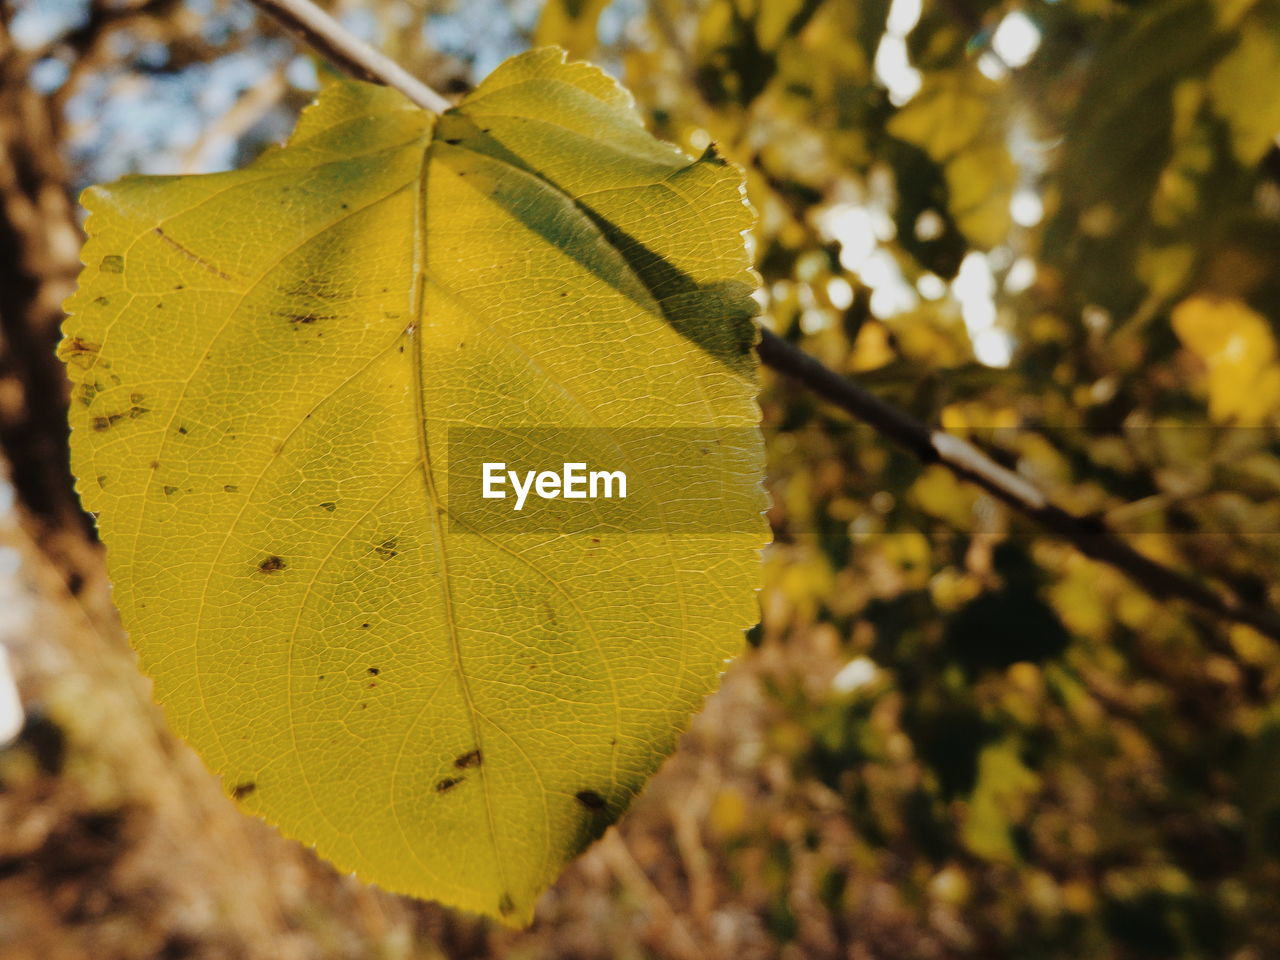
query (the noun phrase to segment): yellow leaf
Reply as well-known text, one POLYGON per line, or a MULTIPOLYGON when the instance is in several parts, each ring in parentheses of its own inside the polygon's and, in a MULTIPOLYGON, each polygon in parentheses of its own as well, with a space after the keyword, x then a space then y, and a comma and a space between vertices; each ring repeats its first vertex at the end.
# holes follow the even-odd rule
POLYGON ((1226 122, 1231 134, 1233 147, 1240 163, 1248 168, 1256 165, 1280 137, 1280 99, 1272 93, 1280 83, 1280 39, 1274 23, 1259 18, 1245 20, 1239 29, 1239 39, 1234 49, 1216 65, 1209 79, 1210 94, 1215 110, 1226 122))
POLYGON ((1021 762, 1016 742, 1004 741, 984 747, 979 756, 977 784, 970 800, 962 832, 963 843, 976 856, 992 862, 1016 863, 1019 857, 1010 831, 1026 817, 1031 800, 1040 788, 1040 778, 1021 762))
POLYGON ((1218 421, 1259 421, 1280 409, 1280 368, 1277 364, 1276 345, 1267 320, 1239 300, 1192 296, 1173 309, 1171 319, 1175 332, 1186 347, 1202 359, 1207 368, 1207 387, 1211 417, 1218 421))
POLYGON ((1010 201, 1017 172, 1006 143, 1005 128, 999 120, 997 89, 993 82, 976 73, 959 75, 945 73, 930 76, 919 94, 892 116, 886 127, 891 134, 923 149, 944 171, 949 194, 948 205, 960 229, 972 243, 980 247, 993 247, 1004 239, 1011 224, 1010 201))
POLYGON ((593 53, 597 45, 597 33, 600 16, 611 0, 546 0, 534 32, 534 44, 539 45, 558 45, 564 47, 573 57, 587 57, 593 53))
MULTIPOLYGON (((738 171, 710 152, 695 162, 645 132, 625 92, 599 71, 543 49, 509 60, 454 109, 435 117, 379 86, 336 82, 303 117, 290 143, 238 172, 187 178, 134 178, 86 192, 89 241, 61 352, 74 385, 72 453, 84 505, 98 516, 120 613, 168 718, 243 805, 346 869, 388 888, 526 924, 543 887, 630 804, 755 623, 763 520, 750 275, 741 232, 751 224, 738 171), (561 443, 575 431, 622 458, 670 439, 669 462, 638 463, 636 482, 651 504, 690 502, 708 484, 716 490, 703 528, 695 509, 679 528, 633 529, 601 499, 586 504, 582 532, 523 526, 518 513, 488 530, 461 521, 479 490, 455 489, 450 462, 502 436, 526 450, 531 435, 561 443), (681 438, 694 429, 733 439, 701 462, 681 438)), ((546 447, 553 468, 575 451, 546 447)))

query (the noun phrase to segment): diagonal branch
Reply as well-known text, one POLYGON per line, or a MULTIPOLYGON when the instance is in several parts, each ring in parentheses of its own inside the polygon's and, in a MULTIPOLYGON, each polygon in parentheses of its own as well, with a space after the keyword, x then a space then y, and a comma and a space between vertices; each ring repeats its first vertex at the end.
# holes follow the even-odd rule
POLYGON ((252 0, 255 5, 275 19, 334 66, 356 78, 382 84, 398 90, 419 106, 440 114, 452 106, 443 96, 416 78, 394 61, 354 36, 336 20, 309 0, 252 0))
MULTIPOLYGON (((762 362, 862 421, 923 462, 941 464, 958 477, 980 487, 1048 531, 1072 543, 1083 554, 1118 569, 1143 590, 1160 599, 1180 599, 1213 616, 1246 624, 1269 636, 1280 640, 1280 615, 1223 596, 1199 580, 1145 556, 1096 519, 1081 517, 1058 507, 1024 478, 1005 468, 962 439, 932 429, 833 370, 766 329, 757 350, 762 362)), ((354 36, 308 0, 251 0, 257 7, 279 20, 330 62, 350 74, 398 89, 418 105, 439 112, 451 106, 443 97, 354 36)))
POLYGON ((1100 520, 1075 515, 1051 503, 1046 496, 1020 475, 1000 465, 970 444, 954 435, 931 429, 766 329, 757 350, 764 364, 797 381, 832 404, 848 412, 926 464, 939 463, 958 477, 983 489, 1045 529, 1072 543, 1082 554, 1115 567, 1146 592, 1160 599, 1182 599, 1216 616, 1243 623, 1280 640, 1280 617, 1270 611, 1227 599, 1204 584, 1137 551, 1100 520))

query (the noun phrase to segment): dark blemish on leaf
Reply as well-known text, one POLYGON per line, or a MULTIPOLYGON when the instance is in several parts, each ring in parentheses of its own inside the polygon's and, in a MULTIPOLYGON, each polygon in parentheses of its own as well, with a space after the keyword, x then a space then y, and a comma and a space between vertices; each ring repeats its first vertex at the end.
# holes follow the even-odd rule
POLYGON ((139 392, 134 392, 130 394, 130 400, 131 404, 140 404, 144 400, 146 395, 139 392))
POLYGON ((112 415, 94 417, 91 422, 92 428, 96 431, 101 432, 110 428, 125 417, 121 414, 110 414, 112 415))
POLYGON ((452 145, 456 145, 462 142, 460 138, 445 138, 444 141, 447 144, 452 145))
POLYGON ((241 800, 254 792, 257 788, 256 782, 247 781, 234 786, 232 793, 234 799, 241 800))
POLYGON ((371 682, 367 684, 367 688, 372 689, 377 687, 379 683, 375 682, 371 682))
POLYGON ((105 488, 108 479, 106 475, 98 475, 96 480, 100 488, 105 488))
POLYGON ((138 419, 142 416, 150 412, 148 408, 135 405, 130 408, 128 415, 130 419, 138 419))
POLYGON ((340 206, 341 209, 349 209, 349 204, 344 202, 340 206))
POLYGON ((397 538, 389 538, 380 545, 374 548, 374 552, 384 560, 388 560, 397 556, 397 552, 396 548, 398 544, 397 538))
POLYGON ((559 295, 561 297, 567 297, 568 295, 568 291, 561 291, 559 295))
POLYGON ((150 464, 150 468, 154 470, 160 468, 160 461, 153 460, 150 464))
POLYGON ((60 353, 66 358, 67 362, 75 362, 77 366, 87 370, 92 367, 97 360, 97 355, 101 348, 100 344, 91 342, 79 337, 72 337, 62 342, 60 353))
POLYGON ((177 284, 171 289, 178 291, 185 289, 185 284, 177 284))
POLYGON ((225 484, 223 487, 224 491, 228 493, 233 493, 238 492, 239 488, 236 484, 225 484))
POLYGON ((318 506, 328 512, 334 512, 336 508, 336 502, 321 502, 318 506))
POLYGON ((208 271, 223 280, 232 280, 232 277, 172 238, 168 236, 162 228, 157 226, 152 229, 155 234, 184 256, 203 267, 208 271))
POLYGON ((169 486, 167 485, 162 488, 166 496, 170 496, 177 492, 178 488, 174 486, 169 486))
POLYGON ((262 560, 258 565, 259 571, 265 573, 273 573, 285 569, 288 565, 281 557, 272 555, 262 560))
POLYGON ((366 629, 370 628, 370 623, 366 622, 367 623, 362 623, 361 628, 362 629, 366 629))
POLYGON ((404 346, 400 345, 398 349, 399 354, 404 352, 404 346))
POLYGON ((583 790, 575 794, 575 799, 583 806, 591 810, 602 810, 605 806, 605 801, 603 797, 594 791, 588 790, 583 790))
POLYGON ((476 748, 455 758, 454 762, 454 766, 459 769, 466 769, 480 766, 483 759, 481 750, 476 748))
POLYGON ((697 162, 706 162, 718 166, 723 167, 728 165, 728 161, 719 154, 715 143, 711 143, 705 149, 697 162))
POLYGON ((376 676, 380 674, 380 669, 376 667, 368 667, 367 671, 369 675, 376 676))
POLYGON ((434 789, 438 793, 444 793, 454 788, 466 780, 462 777, 447 777, 437 782, 434 789))
POLYGON ((106 306, 110 304, 109 298, 105 296, 99 296, 94 300, 94 304, 100 306, 106 306))
POLYGON ((360 705, 360 709, 367 709, 368 705, 367 703, 363 702, 360 705))
POLYGON ((123 273, 124 269, 124 258, 119 255, 107 255, 101 260, 100 267, 101 272, 117 274, 123 273))
POLYGON ((514 912, 515 905, 510 895, 504 892, 499 900, 498 909, 501 915, 506 916, 514 912))
POLYGON ((97 382, 91 383, 86 382, 81 385, 78 391, 78 397, 81 403, 86 407, 91 406, 93 400, 97 393, 101 392, 101 386, 97 382))
POLYGON ((188 430, 183 426, 178 426, 177 432, 182 435, 188 435, 188 430))
POLYGON ((598 544, 601 542, 599 538, 593 537, 592 536, 591 541, 594 544, 598 544))

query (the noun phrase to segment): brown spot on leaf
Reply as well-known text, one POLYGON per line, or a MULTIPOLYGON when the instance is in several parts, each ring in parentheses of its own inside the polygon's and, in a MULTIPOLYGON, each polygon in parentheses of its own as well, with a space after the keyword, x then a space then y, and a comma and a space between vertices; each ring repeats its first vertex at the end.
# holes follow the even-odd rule
POLYGON ((247 781, 238 784, 233 788, 232 795, 237 800, 241 800, 254 792, 257 788, 256 782, 247 781))
POLYGON ((84 370, 92 368, 98 359, 98 354, 101 348, 99 344, 91 342, 79 337, 71 337, 62 341, 59 347, 59 356, 66 362, 84 370))
POLYGON ((462 777, 447 777, 437 782, 434 789, 438 793, 444 793, 451 790, 466 780, 462 777))
POLYGON ((515 909, 515 904, 509 893, 504 892, 499 900, 498 907, 499 913, 504 916, 510 915, 515 909))
POLYGON ((336 508, 336 502, 321 502, 318 506, 323 509, 327 511, 332 513, 336 508))
POLYGON ((286 561, 279 557, 272 555, 262 560, 258 565, 259 571, 265 573, 273 573, 285 569, 287 565, 286 561))
POLYGON ((480 766, 483 759, 481 749, 475 748, 455 758, 454 762, 454 766, 459 769, 465 769, 480 766))
POLYGON ((376 676, 380 674, 380 669, 376 667, 368 667, 367 672, 372 676, 376 676))
MULTIPOLYGON (((231 276, 172 238, 168 236, 162 228, 157 226, 153 228, 153 232, 170 246, 190 260, 198 264, 211 273, 223 280, 233 280, 231 276)), ((121 266, 121 272, 123 268, 123 260, 121 266)))
POLYGON ((321 314, 314 312, 300 312, 296 313, 278 313, 277 315, 285 318, 291 323, 297 325, 313 324, 321 320, 327 320, 334 319, 336 315, 330 314, 321 314))

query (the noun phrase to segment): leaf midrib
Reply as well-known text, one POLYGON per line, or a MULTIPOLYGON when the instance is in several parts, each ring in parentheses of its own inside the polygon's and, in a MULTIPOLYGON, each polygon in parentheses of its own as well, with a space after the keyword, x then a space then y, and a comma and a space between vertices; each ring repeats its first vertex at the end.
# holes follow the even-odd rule
MULTIPOLYGON (((445 508, 436 487, 426 426, 425 387, 425 361, 421 331, 426 320, 427 238, 426 222, 428 171, 436 138, 437 123, 433 121, 428 134, 418 175, 418 195, 414 213, 413 246, 413 285, 410 309, 412 324, 408 332, 410 348, 406 353, 410 364, 416 433, 419 446, 419 457, 434 533, 444 611, 451 652, 472 733, 473 749, 484 755, 484 746, 479 723, 480 715, 475 706, 463 660, 455 608, 443 517, 445 508)), ((504 860, 498 849, 497 833, 485 762, 477 767, 493 859, 501 882, 502 893, 499 908, 512 897, 507 879, 504 860)))

